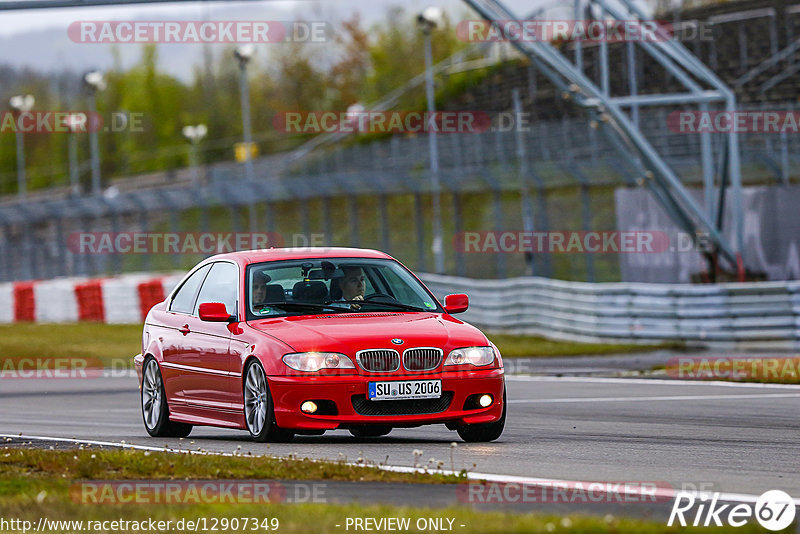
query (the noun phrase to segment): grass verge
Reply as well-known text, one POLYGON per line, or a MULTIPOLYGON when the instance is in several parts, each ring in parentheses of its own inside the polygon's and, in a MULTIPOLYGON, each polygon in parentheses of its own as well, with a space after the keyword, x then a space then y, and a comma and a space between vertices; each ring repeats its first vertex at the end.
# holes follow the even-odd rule
MULTIPOLYGON (((0 326, 0 353, 5 358, 45 358, 49 357, 98 359, 107 367, 116 369, 133 368, 133 355, 140 352, 142 326, 138 324, 114 325, 87 322, 66 324, 39 324, 21 323, 0 326)), ((681 345, 612 345, 555 341, 533 336, 521 336, 501 334, 489 334, 489 338, 497 345, 504 357, 557 356, 630 353, 669 348, 679 348, 681 345)))
POLYGON ((129 325, 105 324, 89 322, 58 324, 17 323, 9 325, 0 325, 0 354, 4 358, 86 358, 92 361, 101 360, 105 366, 119 369, 133 367, 133 356, 141 351, 142 325, 137 324, 129 325))
POLYGON ((710 357, 682 358, 678 363, 670 362, 666 365, 652 366, 650 375, 654 377, 702 381, 723 381, 743 383, 778 384, 787 384, 796 385, 800 384, 800 357, 787 352, 787 355, 726 357, 710 357))
MULTIPOLYGON (((12 446, 0 453, 1 478, 42 479, 52 476, 73 479, 136 479, 147 478, 181 480, 190 478, 201 479, 253 479, 327 480, 371 482, 458 483, 466 476, 431 474, 403 473, 382 470, 368 464, 363 467, 348 465, 344 459, 337 462, 321 462, 297 458, 288 459, 246 455, 230 456, 207 454, 188 454, 93 448, 89 447, 76 450, 19 449, 12 446)), ((186 447, 190 447, 191 440, 182 440, 186 447)), ((1 489, 0 496, 6 495, 1 489)))
MULTIPOLYGON (((224 457, 119 451, 82 450, 56 451, 5 449, 0 451, 0 504, 4 517, 30 521, 35 526, 42 517, 52 521, 83 521, 84 531, 88 521, 172 521, 171 526, 160 530, 177 532, 193 530, 176 526, 180 520, 204 521, 206 527, 214 525, 221 531, 266 531, 295 534, 346 532, 346 518, 408 518, 412 527, 404 532, 432 532, 415 528, 418 519, 432 518, 453 521, 453 530, 467 534, 563 532, 585 533, 606 532, 660 533, 679 531, 660 523, 609 516, 595 517, 577 515, 517 514, 477 511, 464 507, 430 509, 398 506, 329 503, 325 502, 295 504, 283 503, 234 504, 213 502, 174 504, 89 504, 69 489, 75 482, 91 480, 166 479, 176 480, 238 478, 253 479, 286 475, 317 479, 329 475, 351 480, 355 467, 342 471, 342 466, 290 460, 281 461, 264 458, 224 457), (304 469, 293 469, 294 462, 304 469), (249 525, 262 525, 253 530, 249 525)), ((96 523, 94 532, 143 532, 131 525, 104 526, 96 523)), ((448 482, 446 479, 387 473, 390 480, 448 482)), ((39 532, 62 532, 80 530, 74 526, 50 525, 39 532)), ((706 532, 734 532, 735 529, 703 529, 692 530, 706 532)), ((379 476, 368 469, 358 470, 362 477, 379 476)), ((754 528, 747 526, 735 532, 757 532, 754 528)))
POLYGON ((610 344, 570 342, 550 340, 542 337, 531 336, 487 333, 487 337, 496 345, 504 357, 539 357, 562 356, 595 355, 621 354, 646 352, 656 350, 685 350, 685 346, 680 343, 666 343, 650 345, 632 344, 610 344))

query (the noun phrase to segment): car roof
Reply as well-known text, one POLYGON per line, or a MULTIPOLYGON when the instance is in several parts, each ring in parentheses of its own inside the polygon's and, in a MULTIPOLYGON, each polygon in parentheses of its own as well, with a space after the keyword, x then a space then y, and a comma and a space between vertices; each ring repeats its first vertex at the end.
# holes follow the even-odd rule
POLYGON ((247 264, 271 261, 322 258, 347 258, 392 259, 388 254, 375 250, 369 249, 338 247, 303 247, 299 248, 276 248, 242 251, 220 254, 208 259, 212 261, 227 259, 247 264))

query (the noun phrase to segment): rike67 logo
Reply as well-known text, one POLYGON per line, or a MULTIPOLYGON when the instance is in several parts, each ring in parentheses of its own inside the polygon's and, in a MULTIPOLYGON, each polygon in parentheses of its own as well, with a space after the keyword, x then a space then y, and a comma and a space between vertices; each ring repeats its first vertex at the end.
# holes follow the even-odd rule
POLYGON ((667 525, 671 527, 676 519, 680 525, 684 527, 688 524, 695 526, 722 526, 726 523, 734 527, 740 527, 744 525, 754 517, 763 528, 773 531, 779 531, 785 529, 793 522, 796 512, 796 505, 792 498, 786 493, 780 490, 770 490, 759 496, 754 505, 742 503, 738 504, 729 503, 719 504, 720 493, 703 494, 684 492, 677 492, 667 525))

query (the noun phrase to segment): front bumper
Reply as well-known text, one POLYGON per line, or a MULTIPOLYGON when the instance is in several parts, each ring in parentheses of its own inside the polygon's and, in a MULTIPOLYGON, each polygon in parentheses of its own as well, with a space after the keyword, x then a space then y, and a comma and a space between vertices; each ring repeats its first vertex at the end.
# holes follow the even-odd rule
MULTIPOLYGON (((279 427, 289 429, 330 430, 342 427, 369 425, 385 425, 398 427, 437 423, 464 424, 490 423, 500 419, 503 411, 504 376, 502 367, 484 370, 448 372, 398 376, 367 376, 359 375, 337 376, 269 376, 268 380, 274 404, 276 422, 279 427), (364 415, 357 412, 353 404, 353 396, 366 396, 369 381, 412 380, 425 380, 442 379, 442 392, 452 392, 452 399, 446 408, 435 413, 417 413, 401 415, 364 415), (309 415, 300 411, 301 404, 308 400, 330 400, 336 404, 337 415, 309 415), (487 393, 493 395, 494 401, 488 408, 464 409, 465 403, 471 395, 487 393)), ((384 400, 380 401, 365 401, 369 403, 390 403, 399 401, 384 400)))

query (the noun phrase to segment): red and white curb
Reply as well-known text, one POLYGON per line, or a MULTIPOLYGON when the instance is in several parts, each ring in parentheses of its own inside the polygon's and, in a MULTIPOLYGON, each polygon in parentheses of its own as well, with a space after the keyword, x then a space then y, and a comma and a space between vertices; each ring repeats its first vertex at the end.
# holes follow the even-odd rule
POLYGON ((143 273, 101 278, 63 278, 50 280, 17 282, 0 284, 0 323, 34 322, 39 323, 67 323, 85 321, 114 324, 141 323, 151 307, 165 298, 182 278, 182 274, 155 275, 143 273))

